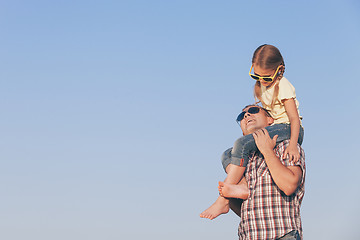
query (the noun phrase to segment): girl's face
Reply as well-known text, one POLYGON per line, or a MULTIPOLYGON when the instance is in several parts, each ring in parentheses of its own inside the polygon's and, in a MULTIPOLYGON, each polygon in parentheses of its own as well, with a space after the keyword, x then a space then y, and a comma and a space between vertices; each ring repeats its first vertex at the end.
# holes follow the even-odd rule
POLYGON ((261 77, 273 77, 275 73, 277 74, 277 75, 272 82, 267 82, 262 79, 260 79, 261 86, 262 85, 266 87, 271 87, 278 79, 278 74, 281 70, 282 72, 282 67, 280 67, 277 73, 276 73, 276 69, 266 69, 262 68, 258 65, 254 65, 253 70, 254 70, 254 74, 261 77))

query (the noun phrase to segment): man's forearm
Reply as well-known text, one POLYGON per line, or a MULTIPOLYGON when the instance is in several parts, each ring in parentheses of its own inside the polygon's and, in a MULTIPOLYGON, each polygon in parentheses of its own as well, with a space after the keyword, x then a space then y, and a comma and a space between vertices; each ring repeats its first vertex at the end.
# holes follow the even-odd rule
POLYGON ((260 151, 263 155, 272 177, 276 185, 287 195, 291 195, 297 188, 300 182, 302 175, 302 169, 298 166, 290 166, 288 167, 284 166, 280 160, 275 154, 273 149, 274 149, 276 142, 277 136, 273 136, 275 137, 271 139, 266 129, 259 129, 253 133, 254 138, 257 146, 260 151))

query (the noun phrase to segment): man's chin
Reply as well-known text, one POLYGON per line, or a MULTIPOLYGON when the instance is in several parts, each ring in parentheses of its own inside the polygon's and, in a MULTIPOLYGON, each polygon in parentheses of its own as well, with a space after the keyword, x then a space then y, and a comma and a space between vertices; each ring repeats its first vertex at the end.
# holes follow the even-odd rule
POLYGON ((251 134, 257 130, 257 126, 254 124, 249 124, 248 126, 247 124, 246 131, 247 129, 247 134, 245 135, 250 134, 251 134))

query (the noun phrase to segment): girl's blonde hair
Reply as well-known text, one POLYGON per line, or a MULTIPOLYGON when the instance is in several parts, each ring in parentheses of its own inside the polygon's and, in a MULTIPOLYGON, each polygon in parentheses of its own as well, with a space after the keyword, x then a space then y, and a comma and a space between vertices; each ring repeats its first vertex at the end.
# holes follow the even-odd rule
MULTIPOLYGON (((283 68, 277 78, 277 79, 281 79, 285 70, 285 64, 282 56, 279 50, 274 46, 265 44, 258 47, 255 51, 253 55, 252 62, 253 65, 258 65, 260 68, 276 70, 280 66, 278 65, 283 65, 283 68)), ((261 97, 261 88, 260 81, 256 81, 254 88, 254 93, 255 101, 261 102, 264 107, 268 107, 273 108, 276 102, 277 96, 278 98, 279 88, 278 81, 275 82, 273 98, 272 99, 270 107, 264 103, 261 97)))

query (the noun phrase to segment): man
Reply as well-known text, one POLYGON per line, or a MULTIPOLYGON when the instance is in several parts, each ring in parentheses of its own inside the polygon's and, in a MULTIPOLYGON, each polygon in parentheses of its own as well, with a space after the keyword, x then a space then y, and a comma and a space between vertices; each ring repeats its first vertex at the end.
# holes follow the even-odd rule
MULTIPOLYGON (((238 231, 240 239, 302 239, 302 227, 300 213, 300 207, 304 194, 305 166, 305 157, 303 149, 298 144, 298 150, 300 154, 300 160, 295 163, 291 162, 288 158, 283 159, 284 152, 289 143, 289 139, 284 141, 275 146, 277 136, 270 137, 265 127, 271 125, 274 121, 266 111, 259 107, 259 112, 251 114, 247 112, 249 108, 255 106, 248 106, 243 109, 244 117, 241 121, 240 125, 244 135, 253 134, 257 146, 259 151, 252 156, 247 165, 244 177, 239 184, 219 183, 219 191, 221 196, 225 198, 240 198, 244 199, 240 208, 235 199, 230 201, 230 206, 234 212, 240 216, 241 220, 238 231)), ((229 166, 224 163, 226 171, 229 166)))

